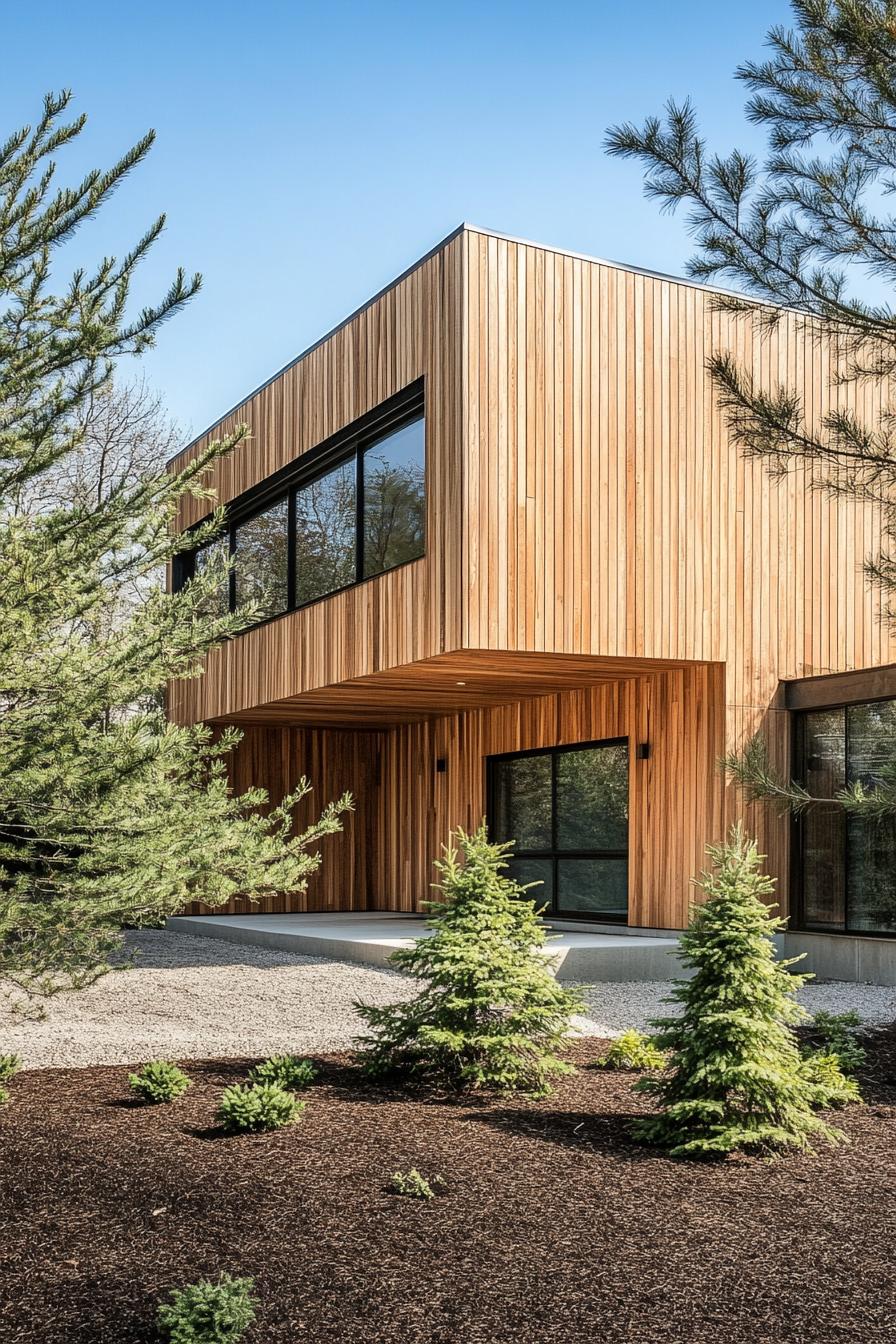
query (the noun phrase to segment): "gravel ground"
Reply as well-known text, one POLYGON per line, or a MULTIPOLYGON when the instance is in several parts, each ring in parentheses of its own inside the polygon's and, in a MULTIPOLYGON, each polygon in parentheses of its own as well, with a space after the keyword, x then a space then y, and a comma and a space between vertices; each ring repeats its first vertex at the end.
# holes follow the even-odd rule
MULTIPOLYGON (((676 1007, 665 1002, 670 990, 669 982, 648 981, 581 985, 577 988, 586 1000, 594 1026, 593 1035, 613 1036, 628 1028, 647 1030, 653 1017, 678 1011, 676 1007)), ((797 995, 799 1002, 813 1015, 821 1010, 838 1014, 854 1010, 867 1025, 887 1024, 896 1020, 896 988, 836 981, 806 985, 797 995)))
MULTIPOLYGON (((110 974, 86 991, 50 1000, 44 1021, 26 1021, 0 1006, 0 1051, 19 1052, 26 1068, 133 1063, 156 1056, 175 1059, 256 1056, 277 1052, 318 1053, 349 1048, 360 1024, 351 1004, 355 998, 382 1005, 413 993, 412 981, 391 971, 161 931, 145 931, 128 935, 129 946, 137 955, 136 966, 110 974)), ((670 988, 666 982, 628 982, 578 986, 589 1007, 589 1016, 574 1020, 578 1034, 610 1037, 630 1027, 645 1029, 652 1017, 667 1010, 663 1000, 670 988)), ((831 982, 803 988, 799 997, 810 1012, 855 1010, 869 1024, 896 1020, 896 989, 831 982)))
POLYGON ((391 1002, 412 991, 411 981, 394 972, 201 937, 152 930, 128 934, 127 945, 136 955, 135 965, 110 973, 85 991, 49 999, 43 1021, 27 1021, 0 1006, 0 1051, 18 1051, 26 1068, 126 1063, 161 1057, 177 1059, 260 1055, 277 1052, 314 1053, 347 1048, 360 1023, 350 1004, 356 997, 375 1004, 391 1002))

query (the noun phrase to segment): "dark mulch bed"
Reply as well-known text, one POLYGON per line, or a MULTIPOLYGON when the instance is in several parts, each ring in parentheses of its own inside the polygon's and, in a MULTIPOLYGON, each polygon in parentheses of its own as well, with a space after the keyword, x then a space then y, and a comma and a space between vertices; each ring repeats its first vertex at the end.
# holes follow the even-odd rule
POLYGON ((39 1071, 15 1079, 11 1103, 0 1115, 0 1339, 21 1344, 116 1344, 154 1340, 154 1304, 171 1287, 223 1270, 255 1276, 262 1304, 252 1344, 511 1344, 555 1343, 795 1344, 894 1340, 896 1305, 896 1035, 884 1033, 875 1046, 866 1104, 842 1115, 851 1146, 776 1160, 741 1158, 714 1165, 670 1161, 630 1141, 626 1123, 645 1103, 631 1089, 632 1077, 586 1067, 602 1048, 595 1042, 576 1048, 580 1071, 545 1101, 482 1105, 419 1099, 367 1086, 344 1059, 327 1060, 300 1127, 267 1136, 220 1137, 212 1127, 217 1092, 243 1071, 239 1061, 190 1064, 195 1086, 174 1106, 133 1106, 121 1067, 39 1071), (429 1204, 396 1197, 384 1189, 390 1171, 414 1167, 446 1177, 447 1191, 429 1204))

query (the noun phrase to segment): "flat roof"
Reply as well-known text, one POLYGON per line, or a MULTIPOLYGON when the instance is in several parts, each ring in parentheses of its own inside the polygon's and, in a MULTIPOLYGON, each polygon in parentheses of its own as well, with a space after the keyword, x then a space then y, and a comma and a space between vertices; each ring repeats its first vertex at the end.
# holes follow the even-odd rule
POLYGON ((712 293, 725 295, 751 303, 778 306, 737 291, 654 270, 510 235, 466 222, 462 222, 392 280, 256 387, 241 398, 168 460, 169 467, 191 449, 225 419, 351 322, 462 233, 469 232, 587 262, 712 293))

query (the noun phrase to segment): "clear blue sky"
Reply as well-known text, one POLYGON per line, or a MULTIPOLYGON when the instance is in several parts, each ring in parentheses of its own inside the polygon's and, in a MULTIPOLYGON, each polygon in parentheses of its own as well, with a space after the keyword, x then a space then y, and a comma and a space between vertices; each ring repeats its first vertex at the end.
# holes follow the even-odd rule
POLYGON ((144 267, 138 300, 159 293, 177 264, 204 273, 204 292, 164 331, 144 370, 186 430, 198 431, 416 259, 462 220, 533 240, 679 274, 689 250, 684 228, 643 199, 638 168, 606 159, 601 146, 607 124, 657 111, 669 95, 693 95, 713 145, 756 143, 742 118, 743 90, 731 77, 737 62, 760 53, 766 28, 789 17, 786 4, 660 3, 543 3, 455 0, 450 3, 244 3, 158 0, 153 4, 49 2, 10 9, 4 17, 6 56, 0 96, 0 132, 35 118, 44 91, 70 85, 90 122, 80 142, 59 161, 63 179, 108 162, 150 126, 159 136, 151 157, 74 245, 72 262, 122 251, 157 212, 168 213, 167 231, 144 267))

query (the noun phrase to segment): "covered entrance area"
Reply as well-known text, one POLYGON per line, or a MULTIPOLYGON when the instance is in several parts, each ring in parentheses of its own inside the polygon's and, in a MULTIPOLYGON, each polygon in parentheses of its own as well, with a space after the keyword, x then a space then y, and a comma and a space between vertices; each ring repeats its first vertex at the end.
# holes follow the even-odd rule
POLYGON ((716 767, 725 741, 724 671, 721 665, 470 650, 449 653, 228 716, 246 734, 231 767, 235 789, 263 786, 275 802, 305 774, 315 789, 298 824, 311 819, 320 804, 349 790, 356 800, 343 832, 324 841, 321 867, 306 890, 256 907, 235 901, 227 911, 188 910, 191 914, 421 913, 432 894, 435 863, 454 828, 475 829, 486 816, 494 838, 515 841, 514 874, 523 882, 537 882, 552 918, 640 929, 677 930, 686 925, 694 875, 705 865, 705 844, 722 833, 723 783, 716 767))

